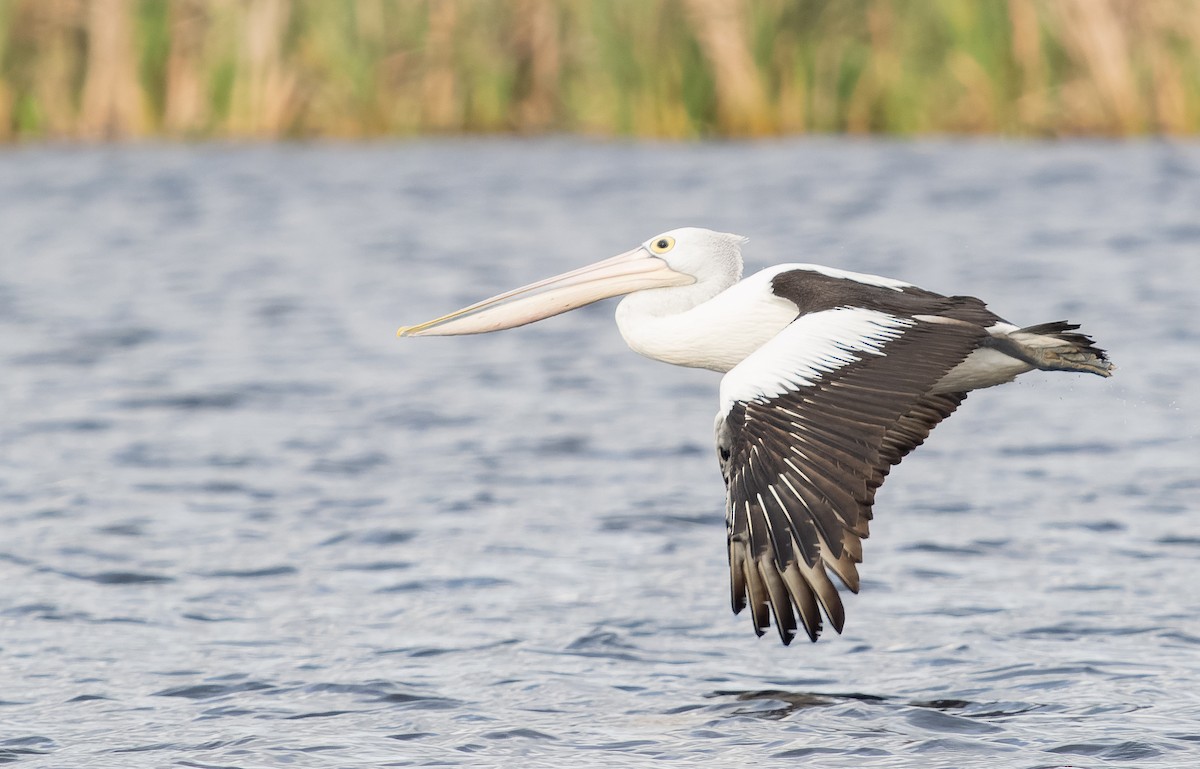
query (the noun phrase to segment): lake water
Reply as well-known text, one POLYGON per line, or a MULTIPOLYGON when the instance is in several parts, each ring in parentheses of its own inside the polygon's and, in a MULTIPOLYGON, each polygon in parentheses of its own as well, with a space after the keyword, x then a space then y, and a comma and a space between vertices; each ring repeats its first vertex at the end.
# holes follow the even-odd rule
POLYGON ((662 766, 983 767, 1192 766, 1200 757, 1200 146, 1163 143, 894 142, 826 139, 756 144, 612 144, 565 140, 450 141, 356 146, 29 148, 0 152, 0 764, 54 767, 662 766), (496 292, 625 250, 658 232, 689 224, 746 234, 749 269, 798 260, 893 276, 945 293, 973 293, 1020 325, 1067 318, 1083 324, 1120 367, 1113 378, 1038 373, 972 397, 882 487, 845 633, 784 647, 729 612, 722 486, 711 440, 719 376, 644 360, 624 348, 607 302, 527 328, 484 337, 396 340, 393 332, 496 292))

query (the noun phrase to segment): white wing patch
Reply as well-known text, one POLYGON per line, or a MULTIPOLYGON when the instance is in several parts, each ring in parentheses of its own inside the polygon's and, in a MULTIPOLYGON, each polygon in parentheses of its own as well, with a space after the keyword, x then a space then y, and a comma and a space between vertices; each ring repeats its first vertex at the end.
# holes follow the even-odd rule
POLYGON ((844 307, 808 314, 800 317, 726 374, 721 383, 721 417, 728 414, 735 402, 762 401, 818 383, 828 373, 861 360, 864 354, 883 355, 882 345, 901 336, 905 329, 916 324, 915 320, 865 308, 844 307))

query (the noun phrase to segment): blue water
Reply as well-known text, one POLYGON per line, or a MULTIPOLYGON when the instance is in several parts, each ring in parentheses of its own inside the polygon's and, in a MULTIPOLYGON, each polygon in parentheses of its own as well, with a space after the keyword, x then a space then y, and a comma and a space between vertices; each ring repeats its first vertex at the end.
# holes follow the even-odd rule
POLYGON ((0 682, 0 761, 45 767, 688 766, 1183 767, 1200 761, 1200 338, 1200 146, 1157 143, 892 142, 830 139, 757 144, 636 145, 506 140, 368 146, 36 148, 0 152, 0 682), (1119 369, 1113 379, 1040 373, 975 395, 891 476, 879 495, 859 596, 847 596, 847 632, 786 648, 729 613, 721 482, 711 442, 718 375, 648 362, 624 348, 606 303, 523 329, 485 337, 396 340, 393 331, 505 289, 622 251, 660 231, 690 223, 745 234, 749 268, 803 260, 902 278, 940 292, 977 294, 1020 325, 1072 318, 1109 350, 1119 369))

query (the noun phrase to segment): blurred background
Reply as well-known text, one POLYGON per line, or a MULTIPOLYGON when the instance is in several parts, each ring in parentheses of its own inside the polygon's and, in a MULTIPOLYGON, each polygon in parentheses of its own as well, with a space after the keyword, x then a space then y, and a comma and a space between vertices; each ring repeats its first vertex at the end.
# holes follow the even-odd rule
POLYGON ((443 132, 559 132, 646 137, 761 136, 812 132, 997 133, 1030 136, 1188 134, 1200 129, 1200 6, 1191 0, 625 0, 598 3, 525 0, 1 0, 0 5, 0 140, 40 139, 381 137, 443 132))

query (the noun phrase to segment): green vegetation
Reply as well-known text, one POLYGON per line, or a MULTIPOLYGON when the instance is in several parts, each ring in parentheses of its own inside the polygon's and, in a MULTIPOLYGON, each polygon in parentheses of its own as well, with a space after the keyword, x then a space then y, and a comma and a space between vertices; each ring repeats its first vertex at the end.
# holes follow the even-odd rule
POLYGON ((563 132, 663 137, 743 136, 823 132, 1066 134, 1193 134, 1200 131, 1200 0, 0 0, 0 139, 167 137, 364 137, 466 132, 563 132))

